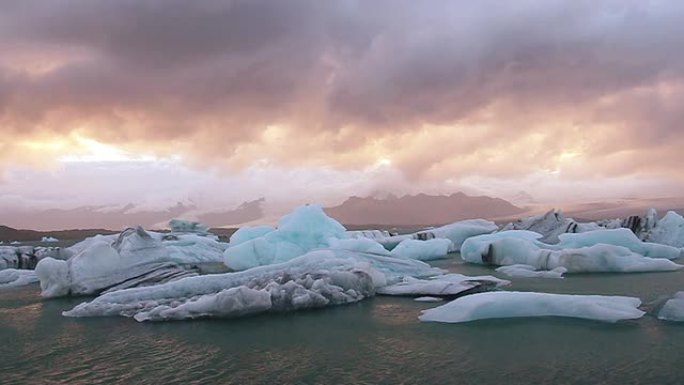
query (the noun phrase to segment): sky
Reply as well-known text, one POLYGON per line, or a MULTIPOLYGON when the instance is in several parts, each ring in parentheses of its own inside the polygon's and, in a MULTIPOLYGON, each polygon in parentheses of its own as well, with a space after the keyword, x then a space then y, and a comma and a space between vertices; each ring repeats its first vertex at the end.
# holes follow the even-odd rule
POLYGON ((184 203, 199 212, 240 208, 241 204, 262 198, 267 212, 309 201, 334 206, 349 196, 465 193, 500 197, 517 202, 562 202, 682 196, 684 129, 684 2, 632 0, 408 1, 320 1, 50 0, 3 0, 0 23, 0 223, 24 211, 91 207, 113 211, 132 204, 133 210, 157 210, 184 203))

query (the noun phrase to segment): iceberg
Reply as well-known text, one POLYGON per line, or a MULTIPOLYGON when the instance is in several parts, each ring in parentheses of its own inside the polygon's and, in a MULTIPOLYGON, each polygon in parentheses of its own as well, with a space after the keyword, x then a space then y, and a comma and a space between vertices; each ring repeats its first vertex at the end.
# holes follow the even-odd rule
POLYGON ((172 233, 193 233, 202 234, 206 235, 209 234, 209 226, 199 222, 180 219, 173 219, 168 223, 172 233))
POLYGON ((58 242, 60 241, 56 238, 52 237, 47 236, 49 237, 42 237, 41 242, 44 243, 51 243, 58 242))
POLYGON ((426 261, 445 258, 453 244, 451 240, 442 238, 436 238, 422 241, 411 239, 406 239, 402 241, 391 251, 390 255, 397 258, 423 260, 421 261, 426 261))
POLYGON ((27 270, 13 269, 8 269, 0 270, 0 289, 27 285, 39 282, 38 278, 35 272, 31 270, 27 270))
POLYGON ((264 236, 269 233, 275 231, 274 227, 266 225, 250 227, 252 226, 246 226, 239 228, 236 232, 231 235, 229 243, 231 247, 233 247, 254 239, 264 236))
POLYGON ((473 236, 492 233, 499 228, 494 222, 482 219, 472 219, 457 222, 443 226, 410 234, 392 236, 387 238, 377 238, 376 240, 382 244, 387 250, 392 250, 402 242, 407 239, 423 241, 434 239, 448 239, 451 243, 448 252, 458 252, 466 239, 473 236))
POLYGON ((684 292, 680 291, 674 295, 671 299, 667 300, 658 313, 657 318, 661 320, 673 321, 680 322, 684 321, 684 292))
POLYGON ((500 231, 519 230, 523 230, 535 232, 541 234, 540 240, 545 243, 558 243, 560 234, 569 233, 578 233, 600 229, 599 225, 595 223, 579 223, 570 218, 566 218, 561 211, 551 210, 542 215, 532 216, 507 225, 500 231))
POLYGON ((496 269, 496 271, 507 275, 511 277, 538 278, 563 278, 563 274, 568 270, 564 267, 557 267, 551 270, 535 270, 534 266, 522 264, 515 264, 513 265, 503 266, 496 269))
POLYGON ((587 247, 560 249, 549 249, 550 245, 545 245, 536 241, 540 235, 533 232, 514 230, 469 238, 465 241, 461 250, 461 255, 464 261, 472 263, 501 266, 521 264, 533 266, 535 270, 551 270, 561 267, 566 268, 568 273, 597 272, 636 272, 673 271, 681 269, 683 266, 666 259, 645 257, 622 246, 599 244, 587 247))
POLYGON ((313 249, 330 247, 330 239, 346 239, 346 230, 340 223, 326 215, 320 206, 314 205, 306 205, 298 208, 291 213, 282 217, 279 221, 277 229, 266 234, 229 247, 224 251, 224 264, 234 270, 245 270, 253 267, 288 261, 313 249))
POLYGON ((660 244, 667 245, 679 248, 684 248, 684 217, 673 211, 669 211, 663 218, 658 221, 645 237, 646 241, 660 244))
POLYGON ((378 294, 398 296, 424 296, 451 297, 496 289, 503 286, 510 284, 510 281, 502 280, 492 276, 479 276, 473 277, 454 273, 436 276, 429 279, 419 279, 409 276, 404 277, 402 281, 397 283, 382 287, 377 290, 378 294))
POLYGON ((613 323, 622 320, 638 319, 646 313, 638 309, 641 304, 641 300, 633 297, 615 296, 555 294, 531 292, 487 292, 461 297, 444 305, 423 311, 419 319, 426 322, 438 322, 457 323, 496 318, 535 317, 546 317, 550 316, 586 319, 613 323))
POLYGON ((91 241, 81 252, 65 261, 47 257, 38 263, 35 270, 41 282, 42 296, 53 297, 69 295, 77 295, 96 294, 115 287, 119 288, 154 284, 197 274, 186 270, 169 261, 169 250, 159 241, 140 227, 128 229, 121 233, 115 242, 91 241))
POLYGON ((635 253, 646 257, 657 258, 676 259, 682 256, 683 251, 678 248, 661 244, 641 241, 632 231, 624 228, 618 229, 605 229, 573 234, 563 234, 559 236, 559 243, 556 245, 540 245, 540 246, 553 249, 559 249, 589 247, 600 244, 612 245, 625 247, 635 253))
POLYGON ((261 266, 238 272, 190 277, 154 286, 113 291, 81 304, 63 314, 74 317, 119 315, 134 318, 138 321, 155 321, 215 317, 237 317, 249 314, 276 311, 290 311, 351 303, 359 301, 375 294, 375 289, 402 278, 407 274, 422 276, 437 274, 441 271, 419 261, 404 261, 393 258, 345 251, 328 249, 313 251, 284 263, 261 266))
POLYGON ((348 239, 333 239, 329 240, 330 248, 334 249, 354 251, 381 255, 390 256, 390 252, 385 249, 381 244, 369 238, 352 238, 348 239))

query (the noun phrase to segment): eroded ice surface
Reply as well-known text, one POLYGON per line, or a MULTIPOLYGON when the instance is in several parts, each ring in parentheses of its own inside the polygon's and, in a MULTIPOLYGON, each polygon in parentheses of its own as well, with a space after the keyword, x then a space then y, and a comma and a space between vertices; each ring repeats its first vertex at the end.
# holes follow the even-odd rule
POLYGON ((115 242, 101 241, 89 241, 86 247, 80 252, 66 261, 46 258, 39 262, 35 270, 41 282, 42 296, 53 297, 71 295, 95 294, 116 287, 122 288, 132 286, 153 284, 196 274, 185 270, 170 262, 169 249, 142 228, 124 230, 115 242))
POLYGON ((663 305, 658 314, 658 319, 664 320, 680 322, 684 322, 684 292, 682 291, 677 293, 663 305))
POLYGON ((0 289, 14 287, 22 286, 34 283, 39 282, 39 280, 35 272, 31 270, 9 269, 0 270, 0 289))
POLYGON ((398 261, 394 258, 336 250, 316 250, 284 263, 262 266, 239 272, 191 277, 151 287, 120 290, 101 295, 90 302, 83 303, 63 314, 74 317, 119 315, 134 318, 139 321, 153 321, 183 319, 203 317, 235 317, 259 312, 296 310, 356 302, 374 294, 376 288, 403 277, 408 273, 418 276, 434 274, 438 271, 419 261, 398 261))
POLYGON ((461 250, 461 256, 466 262, 499 266, 522 264, 533 266, 535 270, 552 270, 559 267, 566 268, 568 273, 592 272, 638 272, 661 271, 674 271, 684 267, 664 258, 649 258, 636 253, 625 247, 613 245, 598 244, 588 247, 561 249, 549 249, 553 246, 546 245, 534 240, 536 233, 527 231, 506 231, 498 233, 473 237, 465 241, 461 250))
POLYGON ((571 218, 566 218, 561 211, 551 210, 547 213, 522 219, 516 222, 510 223, 503 228, 502 231, 515 230, 523 230, 532 231, 541 234, 540 239, 546 243, 557 243, 560 235, 566 233, 579 233, 587 231, 595 230, 600 228, 597 224, 592 222, 588 223, 579 223, 571 218))
POLYGON ((464 295, 469 293, 495 289, 510 284, 510 281, 502 280, 492 276, 475 276, 473 277, 460 274, 448 274, 436 276, 430 279, 418 279, 413 277, 407 276, 400 282, 377 289, 379 294, 401 296, 449 296, 464 295))
POLYGON ((563 278, 563 274, 568 270, 564 267, 558 267, 551 270, 536 270, 534 266, 522 264, 513 264, 515 265, 502 266, 496 269, 496 271, 503 273, 511 277, 538 278, 563 278))
POLYGON ((640 299, 632 297, 614 296, 554 294, 530 292, 488 292, 465 296, 441 306, 423 311, 419 319, 422 321, 456 323, 495 318, 536 317, 544 317, 549 316, 579 318, 607 322, 616 322, 621 320, 638 319, 646 313, 638 309, 641 303, 640 299))

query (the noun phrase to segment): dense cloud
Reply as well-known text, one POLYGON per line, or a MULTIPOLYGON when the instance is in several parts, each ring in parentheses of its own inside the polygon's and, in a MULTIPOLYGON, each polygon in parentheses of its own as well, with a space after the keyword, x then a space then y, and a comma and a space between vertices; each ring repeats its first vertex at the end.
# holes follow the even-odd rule
POLYGON ((15 162, 63 155, 72 145, 74 135, 160 155, 181 154, 198 164, 243 169, 265 159, 285 167, 306 166, 361 170, 387 158, 411 180, 442 180, 447 177, 531 175, 540 172, 559 173, 568 180, 606 176, 653 175, 681 177, 678 164, 684 161, 682 128, 684 82, 684 3, 673 1, 320 1, 308 0, 266 1, 56 0, 50 1, 6 0, 0 15, 0 116, 0 161, 15 162), (63 147, 32 145, 57 139, 65 141, 63 147))

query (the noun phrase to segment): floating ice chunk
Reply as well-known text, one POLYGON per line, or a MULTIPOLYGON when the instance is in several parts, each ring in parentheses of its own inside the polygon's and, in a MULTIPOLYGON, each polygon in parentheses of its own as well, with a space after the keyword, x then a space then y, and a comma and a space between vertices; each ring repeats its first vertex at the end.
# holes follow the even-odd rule
POLYGON ((269 232, 264 235, 230 247, 224 252, 224 264, 234 270, 243 270, 258 266, 287 261, 304 254, 309 251, 318 248, 325 248, 330 246, 330 239, 342 239, 346 237, 346 229, 338 222, 326 215, 319 205, 306 205, 298 208, 291 213, 282 217, 276 230, 269 232))
POLYGON ((497 268, 496 271, 500 272, 512 277, 545 278, 563 278, 563 274, 568 270, 564 267, 558 267, 548 271, 544 270, 535 270, 534 266, 522 264, 513 264, 515 265, 504 266, 497 268))
POLYGON ((163 244, 141 228, 128 229, 121 233, 114 243, 97 241, 89 242, 86 248, 73 257, 66 261, 61 261, 50 258, 46 258, 40 261, 36 267, 36 271, 41 282, 42 294, 45 298, 72 294, 76 295, 95 294, 116 286, 121 287, 127 287, 126 282, 144 285, 162 282, 194 274, 186 271, 175 265, 169 263, 170 258, 169 251, 163 244), (157 271, 161 269, 165 273, 160 275, 157 271), (168 269, 174 270, 172 274, 168 269))
POLYGON ((266 225, 260 226, 246 226, 242 227, 232 234, 230 238, 230 246, 233 247, 246 242, 263 236, 271 232, 276 231, 274 227, 266 225))
POLYGON ((346 234, 347 237, 353 239, 361 239, 366 238, 374 240, 381 240, 392 236, 388 231, 382 230, 360 230, 356 231, 347 231, 346 234))
POLYGON ((40 282, 35 272, 31 270, 9 269, 0 270, 0 289, 28 285, 33 283, 40 282))
POLYGON ((551 246, 540 244, 541 247, 545 248, 562 249, 588 247, 600 244, 612 245, 625 247, 637 254, 647 257, 657 258, 675 259, 681 257, 682 251, 678 248, 660 244, 647 242, 643 242, 631 231, 622 227, 621 229, 605 229, 573 234, 569 233, 559 235, 559 244, 551 246))
POLYGON ((579 233, 587 231, 596 230, 600 228, 598 224, 594 223, 579 223, 570 218, 566 218, 561 211, 551 210, 542 215, 533 216, 508 224, 501 231, 518 230, 523 230, 532 231, 541 234, 541 241, 547 243, 557 243, 559 235, 566 233, 579 233))
POLYGON ((426 296, 422 296, 424 297, 420 297, 414 298, 414 301, 419 302, 439 302, 443 301, 443 298, 426 296))
POLYGON ((42 237, 41 242, 46 243, 51 243, 58 242, 60 241, 56 238, 47 236, 43 236, 45 237, 42 237))
POLYGON ((386 249, 392 250, 402 242, 407 239, 423 241, 439 238, 440 239, 449 239, 451 242, 448 252, 456 252, 460 250, 462 244, 467 238, 478 235, 491 233, 497 230, 498 226, 493 222, 482 219, 471 219, 457 222, 440 227, 420 231, 416 233, 392 236, 387 238, 377 239, 386 249))
POLYGON ((180 219, 172 219, 169 223, 169 227, 173 233, 188 233, 209 234, 209 226, 199 222, 180 219))
POLYGON ((638 309, 641 303, 640 299, 631 297, 614 296, 553 294, 530 292, 489 292, 464 296, 439 307, 423 311, 419 319, 424 321, 456 323, 495 318, 534 317, 554 316, 587 319, 608 322, 616 322, 621 320, 638 319, 646 313, 638 309))
POLYGON ((373 269, 368 261, 348 253, 339 253, 329 250, 318 250, 284 263, 259 267, 241 272, 191 277, 157 286, 116 291, 99 296, 89 303, 83 303, 63 314, 70 316, 92 316, 119 315, 133 317, 139 321, 181 319, 204 317, 232 317, 259 312, 296 310, 356 302, 374 294, 376 285, 384 283, 384 277, 377 282, 382 273, 373 269))
POLYGON ((355 251, 389 256, 390 252, 385 249, 381 244, 369 238, 334 239, 330 239, 330 248, 335 249, 355 251))
POLYGON ((663 306, 660 310, 657 317, 662 320, 673 321, 681 322, 684 321, 684 292, 680 292, 676 293, 673 298, 669 299, 663 306))
POLYGON ((462 258, 466 261, 472 263, 501 266, 519 264, 531 265, 537 270, 552 270, 558 267, 565 267, 568 273, 591 272, 638 272, 661 271, 674 271, 684 267, 666 259, 644 257, 631 251, 627 247, 601 244, 583 248, 553 250, 541 248, 539 243, 530 239, 534 233, 523 233, 519 231, 507 231, 500 233, 469 238, 464 244, 461 251, 462 258))
POLYGON ((0 270, 10 268, 16 267, 18 264, 19 256, 15 247, 7 246, 0 246, 0 270))
POLYGON ((440 238, 433 239, 422 241, 411 239, 406 239, 399 243, 391 252, 391 256, 398 258, 413 259, 425 261, 439 259, 446 257, 452 245, 452 241, 448 239, 440 238))
POLYGON ((684 248, 684 217, 673 211, 669 211, 663 218, 659 220, 656 224, 645 237, 647 241, 660 244, 667 245, 679 248, 684 248))
POLYGON ((474 277, 457 274, 446 274, 437 276, 430 279, 417 279, 409 276, 405 277, 402 281, 392 285, 382 287, 377 290, 378 294, 402 296, 449 296, 464 295, 482 291, 491 290, 510 284, 510 281, 503 280, 492 276, 478 276, 474 277))

